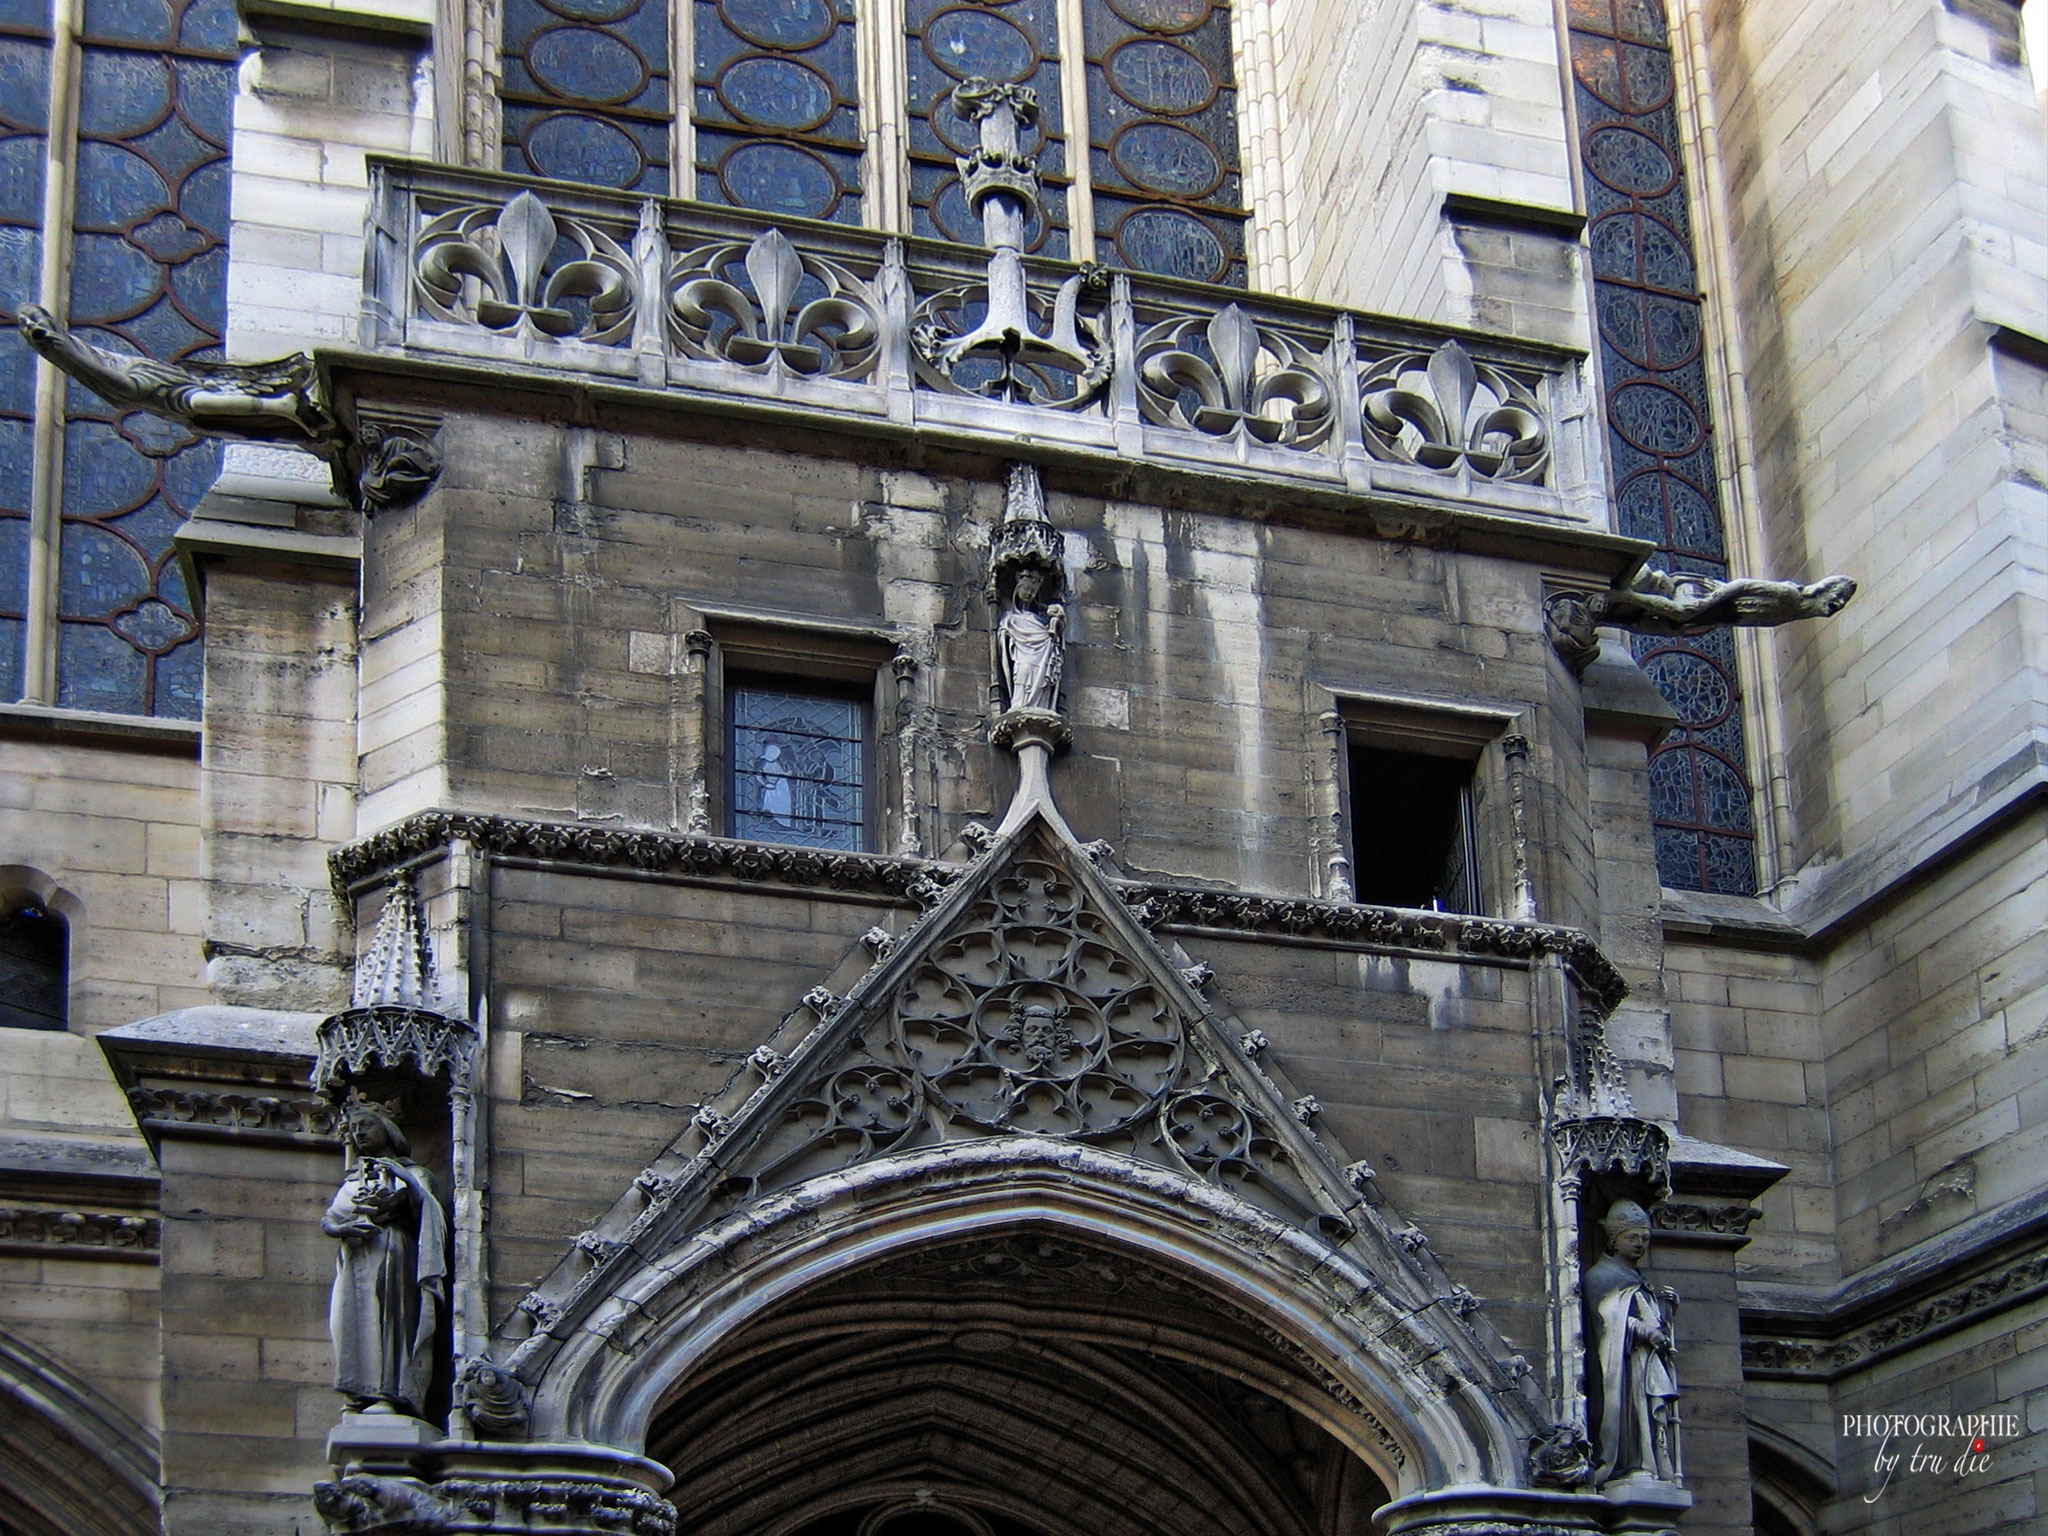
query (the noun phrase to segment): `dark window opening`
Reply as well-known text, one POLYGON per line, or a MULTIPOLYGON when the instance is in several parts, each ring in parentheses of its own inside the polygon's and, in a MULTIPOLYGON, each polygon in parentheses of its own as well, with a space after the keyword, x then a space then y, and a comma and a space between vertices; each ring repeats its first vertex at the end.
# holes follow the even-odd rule
POLYGON ((68 931, 64 918, 35 903, 23 903, 0 915, 0 1027, 64 1030, 68 1023, 68 931))
POLYGON ((1364 903, 1467 913, 1478 911, 1477 864, 1471 801, 1472 764, 1463 760, 1353 744, 1349 758, 1355 899, 1364 903))
POLYGON ((778 681, 743 679, 732 682, 727 697, 730 833, 736 838, 853 851, 868 850, 868 699, 863 693, 822 691, 778 681))

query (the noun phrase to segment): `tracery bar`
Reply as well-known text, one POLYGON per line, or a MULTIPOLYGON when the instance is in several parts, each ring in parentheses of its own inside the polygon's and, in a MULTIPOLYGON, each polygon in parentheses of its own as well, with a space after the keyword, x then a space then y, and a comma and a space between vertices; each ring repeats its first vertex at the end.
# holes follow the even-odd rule
MULTIPOLYGON (((41 231, 50 47, 46 7, 41 0, 0 0, 0 311, 11 318, 21 305, 37 299, 43 245, 41 231)), ((20 699, 25 681, 25 663, 36 364, 18 329, 0 328, 0 703, 20 699)))
MULTIPOLYGON (((1700 296, 1674 106, 1672 57, 1661 0, 1570 0, 1569 17, 1576 106, 1588 204, 1602 377, 1619 531, 1655 542, 1659 567, 1724 579, 1729 572, 1706 388, 1700 296)), ((1684 722, 1653 752, 1650 785, 1660 879, 1671 888, 1754 895, 1757 884, 1752 801, 1741 715, 1741 693, 1730 632, 1723 627, 1694 637, 1631 637, 1634 653, 1684 722)))
POLYGON ((1037 96, 1040 116, 1034 130, 1025 136, 1024 150, 1035 155, 1041 179, 1042 216, 1026 234, 1029 251, 1059 258, 1069 255, 1067 134, 1061 84, 1057 12, 1054 0, 997 0, 969 5, 953 0, 908 0, 906 19, 906 62, 910 104, 909 153, 913 233, 979 246, 983 228, 968 206, 954 162, 977 145, 978 132, 952 109, 950 94, 961 81, 974 76, 1029 86, 1037 96))
POLYGON ((506 170, 654 194, 669 193, 673 102, 671 86, 669 0, 507 0, 504 25, 504 163, 506 170))
MULTIPOLYGON (((216 358, 224 331, 229 185, 227 153, 238 57, 236 12, 230 0, 87 0, 83 27, 70 310, 71 325, 94 344, 171 361, 216 358)), ((219 474, 220 445, 147 412, 116 413, 75 383, 66 406, 56 702, 65 707, 197 718, 202 675, 197 621, 172 549, 172 537, 219 474)))
POLYGON ((853 0, 694 0, 694 122, 696 146, 696 196, 702 200, 787 215, 854 224, 861 222, 861 152, 853 0))
POLYGON ((1240 171, 1229 8, 1222 0, 1090 0, 1085 10, 1096 259, 1106 264, 1190 280, 1243 286, 1246 281, 1243 193, 1240 171))

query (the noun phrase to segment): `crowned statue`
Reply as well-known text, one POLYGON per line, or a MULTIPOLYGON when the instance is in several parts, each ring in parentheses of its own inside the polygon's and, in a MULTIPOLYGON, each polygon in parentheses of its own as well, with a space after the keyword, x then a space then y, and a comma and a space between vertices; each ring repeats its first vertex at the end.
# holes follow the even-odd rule
POLYGON ((348 1170, 321 1224, 324 1232, 340 1242, 328 1320, 335 1358, 334 1384, 352 1411, 423 1415, 434 1369, 435 1348, 448 1270, 445 1214, 427 1170, 411 1159, 409 1142, 386 1107, 354 1094, 345 1107, 344 1132, 351 1154, 348 1170))

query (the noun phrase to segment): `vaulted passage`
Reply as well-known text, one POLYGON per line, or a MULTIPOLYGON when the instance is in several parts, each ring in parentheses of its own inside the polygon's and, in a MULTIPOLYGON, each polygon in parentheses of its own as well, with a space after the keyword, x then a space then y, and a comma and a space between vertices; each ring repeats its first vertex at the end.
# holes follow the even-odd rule
POLYGON ((810 1289, 749 1327, 679 1386, 656 1420, 647 1449, 678 1475, 670 1497, 697 1536, 1367 1536, 1372 1511, 1389 1498, 1384 1481, 1339 1436, 1370 1444, 1376 1427, 1285 1340, 1193 1283, 1118 1252, 1024 1229, 999 1238, 919 1250, 810 1289))

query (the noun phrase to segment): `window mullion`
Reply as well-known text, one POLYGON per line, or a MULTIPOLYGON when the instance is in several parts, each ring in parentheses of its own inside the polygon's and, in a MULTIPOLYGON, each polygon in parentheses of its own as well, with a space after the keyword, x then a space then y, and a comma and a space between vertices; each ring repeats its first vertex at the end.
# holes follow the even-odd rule
POLYGON ((1056 0, 1061 52, 1061 76, 1067 128, 1067 171, 1071 179, 1068 199, 1069 249, 1075 261, 1094 260, 1095 240, 1092 188, 1092 138, 1087 83, 1088 64, 1083 12, 1085 0, 1056 0))
MULTIPOLYGON (((30 538, 23 665, 22 702, 45 705, 56 703, 59 584, 66 376, 46 360, 38 358, 30 504, 30 538)), ((49 100, 45 146, 42 249, 38 302, 62 323, 67 318, 71 271, 73 190, 77 153, 81 0, 55 0, 52 7, 49 100)))
POLYGON ((905 51, 907 20, 902 0, 867 0, 861 29, 856 31, 862 137, 866 146, 866 189, 863 212, 865 224, 894 233, 910 232, 910 198, 907 171, 908 144, 903 131, 909 100, 905 51))

